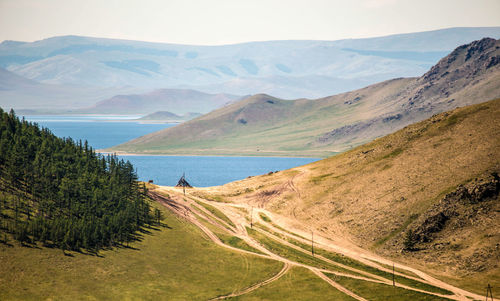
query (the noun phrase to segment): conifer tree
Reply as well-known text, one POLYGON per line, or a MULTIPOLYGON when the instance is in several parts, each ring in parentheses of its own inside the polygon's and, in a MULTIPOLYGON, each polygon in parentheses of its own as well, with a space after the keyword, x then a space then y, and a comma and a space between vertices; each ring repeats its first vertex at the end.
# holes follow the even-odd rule
POLYGON ((4 196, 0 202, 0 216, 10 215, 8 223, 2 219, 1 228, 11 232, 15 238, 23 242, 34 240, 53 245, 60 248, 77 250, 81 248, 97 250, 105 246, 112 246, 117 243, 128 242, 134 232, 153 221, 145 185, 139 185, 137 175, 132 164, 124 161, 113 155, 103 156, 95 153, 86 141, 77 141, 57 138, 47 129, 17 118, 13 109, 7 114, 0 107, 0 193, 4 196))

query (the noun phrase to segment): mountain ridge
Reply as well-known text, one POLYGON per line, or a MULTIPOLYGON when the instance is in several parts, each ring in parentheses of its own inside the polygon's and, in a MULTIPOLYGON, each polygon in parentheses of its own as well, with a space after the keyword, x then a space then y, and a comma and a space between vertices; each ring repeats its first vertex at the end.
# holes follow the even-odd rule
POLYGON ((435 63, 439 56, 436 52, 448 52, 458 45, 486 36, 500 39, 500 27, 483 27, 479 28, 453 28, 417 33, 403 34, 372 38, 331 41, 303 41, 299 40, 252 42, 240 44, 213 46, 194 46, 73 36, 57 37, 28 43, 3 42, 0 46, 0 66, 21 76, 47 84, 78 85, 113 88, 130 86, 143 91, 164 88, 189 88, 209 93, 226 93, 240 95, 254 94, 261 92, 286 98, 301 97, 316 98, 351 90, 394 77, 419 76, 435 63))
POLYGON ((327 156, 353 147, 439 113, 460 106, 486 101, 500 96, 500 68, 498 62, 500 55, 500 41, 486 38, 459 47, 419 78, 398 78, 371 85, 362 89, 314 100, 306 99, 284 100, 264 94, 258 94, 175 127, 141 137, 112 148, 111 151, 119 151, 143 153, 229 155, 250 155, 327 156))
POLYGON ((143 121, 150 121, 167 122, 172 121, 179 122, 193 119, 202 115, 199 113, 189 112, 181 116, 167 111, 156 111, 156 112, 149 114, 138 119, 136 120, 143 121))
POLYGON ((176 114, 184 114, 195 111, 202 113, 207 113, 213 110, 224 106, 240 98, 240 96, 222 93, 212 94, 190 89, 160 89, 142 94, 117 95, 107 99, 98 102, 93 106, 77 110, 82 113, 117 114, 149 114, 158 111, 170 111, 176 114))

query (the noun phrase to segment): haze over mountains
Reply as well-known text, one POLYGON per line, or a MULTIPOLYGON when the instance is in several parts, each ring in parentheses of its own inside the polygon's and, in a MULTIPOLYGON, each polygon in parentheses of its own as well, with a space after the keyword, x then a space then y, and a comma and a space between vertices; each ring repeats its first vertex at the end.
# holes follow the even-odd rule
POLYGON ((213 94, 224 93, 238 95, 265 93, 278 97, 291 98, 305 97, 310 98, 321 97, 360 88, 384 80, 399 77, 420 76, 445 55, 457 46, 485 37, 500 38, 500 27, 482 28, 456 28, 375 38, 332 41, 271 41, 219 46, 197 46, 153 43, 72 36, 55 37, 30 43, 13 41, 5 41, 0 44, 0 67, 6 70, 0 70, 0 103, 4 108, 13 107, 17 109, 72 110, 91 107, 98 102, 119 95, 151 93, 158 89, 193 89, 213 94))
POLYGON ((133 111, 136 114, 146 114, 160 110, 174 112, 178 114, 185 114, 191 112, 207 113, 213 110, 224 106, 242 97, 222 93, 216 94, 209 94, 194 90, 184 89, 160 89, 144 94, 118 95, 106 100, 100 101, 93 106, 86 108, 80 109, 79 112, 86 113, 113 114, 128 114, 133 111))
POLYGON ((253 96, 177 126, 144 136, 112 148, 113 151, 163 154, 248 155, 309 156, 328 156, 364 143, 436 114, 461 106, 483 102, 500 97, 500 40, 485 38, 459 47, 442 59, 425 74, 417 78, 399 78, 386 81, 353 91, 315 100, 303 99, 285 100, 263 94, 253 96))
POLYGON ((202 114, 189 112, 185 114, 180 116, 167 111, 157 111, 157 112, 149 114, 138 119, 138 120, 142 121, 163 122, 180 122, 190 120, 200 116, 202 114))

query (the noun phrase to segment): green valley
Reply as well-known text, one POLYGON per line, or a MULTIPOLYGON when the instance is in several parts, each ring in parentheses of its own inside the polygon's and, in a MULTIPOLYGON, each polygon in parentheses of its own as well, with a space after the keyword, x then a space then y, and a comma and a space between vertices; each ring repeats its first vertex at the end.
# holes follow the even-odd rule
POLYGON ((74 252, 70 252, 71 256, 64 256, 60 250, 36 246, 30 248, 20 247, 12 240, 8 245, 0 243, 0 300, 35 300, 44 299, 75 300, 102 299, 113 300, 136 299, 199 300, 204 300, 252 285, 277 273, 283 264, 271 260, 227 250, 215 245, 205 237, 203 233, 192 225, 176 217, 166 209, 158 207, 165 214, 164 226, 147 229, 149 233, 143 233, 139 241, 132 243, 127 247, 122 247, 111 250, 100 251, 97 255, 74 252))

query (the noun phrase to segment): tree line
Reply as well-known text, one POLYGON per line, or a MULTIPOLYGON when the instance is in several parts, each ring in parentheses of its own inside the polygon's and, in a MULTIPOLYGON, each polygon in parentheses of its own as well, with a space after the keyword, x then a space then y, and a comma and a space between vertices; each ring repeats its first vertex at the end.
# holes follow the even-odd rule
POLYGON ((40 128, 37 124, 18 119, 13 110, 8 113, 0 109, 0 230, 4 231, 5 241, 8 233, 16 239, 24 243, 37 241, 63 249, 78 250, 82 249, 97 250, 133 240, 135 231, 158 220, 157 213, 152 213, 146 193, 146 187, 138 182, 138 178, 133 166, 129 161, 124 161, 113 155, 104 156, 96 153, 86 142, 74 141, 70 138, 58 138, 46 128, 40 128))

